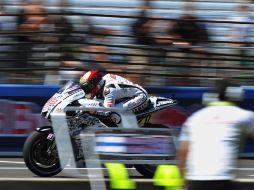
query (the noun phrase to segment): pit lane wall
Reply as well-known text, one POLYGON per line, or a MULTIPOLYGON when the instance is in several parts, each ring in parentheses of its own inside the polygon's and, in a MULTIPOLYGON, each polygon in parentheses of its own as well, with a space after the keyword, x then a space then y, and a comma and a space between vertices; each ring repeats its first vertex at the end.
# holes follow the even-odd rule
MULTIPOLYGON (((41 117, 40 114, 41 109, 44 104, 61 86, 59 85, 0 85, 0 156, 18 156, 22 154, 22 149, 24 141, 29 134, 36 128, 49 124, 49 122, 41 117)), ((145 87, 149 94, 159 96, 168 97, 173 95, 179 101, 178 105, 153 114, 151 119, 153 123, 158 123, 180 129, 182 124, 188 116, 202 107, 202 94, 210 89, 203 87, 145 87)), ((240 104, 243 108, 254 111, 254 87, 245 87, 245 96, 244 101, 240 104)), ((254 158, 254 143, 248 139, 241 154, 242 156, 254 158)))

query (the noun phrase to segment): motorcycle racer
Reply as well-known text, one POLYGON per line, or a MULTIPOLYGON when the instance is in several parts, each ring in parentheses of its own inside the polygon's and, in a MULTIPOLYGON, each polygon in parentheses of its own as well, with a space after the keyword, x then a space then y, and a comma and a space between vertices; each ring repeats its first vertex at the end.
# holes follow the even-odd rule
MULTIPOLYGON (((68 128, 74 155, 75 161, 85 160, 82 153, 84 149, 80 134, 92 134, 97 128, 99 132, 103 132, 102 129, 118 127, 123 128, 131 128, 135 129, 138 127, 143 128, 167 128, 167 126, 150 122, 152 114, 177 104, 177 100, 172 98, 149 96, 149 100, 144 98, 144 103, 134 104, 129 103, 129 101, 148 96, 142 87, 126 81, 124 78, 109 74, 103 75, 96 72, 95 77, 90 77, 93 83, 85 82, 89 85, 83 85, 83 89, 76 81, 69 81, 49 98, 42 108, 41 115, 50 122, 47 125, 36 128, 30 136, 26 140, 23 150, 24 161, 31 172, 39 176, 48 177, 56 175, 64 169, 60 162, 56 142, 54 128, 54 124, 59 125, 61 132, 63 127, 68 128), (126 106, 130 110, 134 110, 138 121, 137 126, 130 114, 121 112, 113 121, 113 115, 116 116, 119 114, 112 111, 109 115, 100 115, 96 112, 92 113, 93 110, 106 112, 107 109, 100 107, 104 104, 107 106, 126 106), (106 99, 99 99, 110 94, 115 91, 113 104, 107 104, 106 99), (138 107, 142 108, 145 104, 150 105, 143 110, 139 111, 138 107), (119 95, 116 93, 118 92, 115 88, 124 91, 119 95), (121 121, 123 115, 127 116, 121 121), (94 83, 97 88, 92 88, 94 83), (111 93, 111 88, 113 89, 111 93)), ((149 177, 153 176, 156 167, 146 164, 135 166, 140 173, 149 177)), ((63 133, 55 133, 61 136, 63 133)), ((113 108, 107 110, 118 110, 113 108)), ((88 79, 92 72, 89 73, 88 79)), ((139 102, 134 100, 134 103, 139 102)))
POLYGON ((103 75, 100 71, 91 70, 83 74, 80 78, 80 84, 85 93, 85 97, 89 99, 93 99, 95 97, 104 100, 103 107, 114 107, 126 109, 127 111, 131 111, 135 113, 139 111, 144 110, 149 104, 149 98, 148 94, 144 88, 137 84, 135 84, 128 80, 120 76, 112 74, 107 74, 103 75))

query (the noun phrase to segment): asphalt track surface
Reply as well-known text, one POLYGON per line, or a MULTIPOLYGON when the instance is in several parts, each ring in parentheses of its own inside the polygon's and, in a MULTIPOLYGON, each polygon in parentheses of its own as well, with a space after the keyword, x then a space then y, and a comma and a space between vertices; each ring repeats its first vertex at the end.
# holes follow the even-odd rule
MULTIPOLYGON (((0 178, 41 178, 37 176, 29 171, 29 170, 26 166, 22 158, 0 158, 0 178)), ((56 176, 54 178, 58 179, 70 177, 74 177, 70 175, 74 174, 72 173, 74 172, 69 169, 64 170, 66 171, 60 173, 56 176)), ((141 178, 142 176, 133 168, 128 168, 128 171, 130 175, 130 177, 136 177, 141 178)), ((82 178, 86 178, 86 169, 79 169, 82 178)), ((101 168, 104 172, 105 176, 107 176, 107 173, 105 168, 101 168)), ((98 170, 100 169, 96 169, 94 170, 98 170)))
MULTIPOLYGON (((87 169, 81 169, 82 176, 80 175, 74 176, 72 169, 65 170, 56 176, 48 178, 39 177, 30 172, 27 168, 22 158, 5 158, 0 158, 0 189, 9 190, 40 190, 51 189, 58 190, 56 189, 67 190, 73 189, 78 190, 80 189, 85 190, 89 190, 91 186, 91 179, 90 182, 87 173, 87 169)), ((247 183, 252 185, 247 188, 245 186, 241 189, 253 189, 254 179, 254 160, 239 160, 239 166, 237 169, 237 181, 247 183)), ((151 179, 146 179, 133 168, 127 168, 131 179, 135 180, 137 183, 137 190, 142 189, 150 190, 154 190, 151 179)), ((103 171, 104 175, 104 179, 98 179, 94 178, 94 184, 99 185, 102 181, 102 183, 106 184, 107 189, 109 189, 109 180, 105 169, 96 169, 95 167, 94 171, 103 171)), ((103 190, 101 187, 94 190, 103 190)))
MULTIPOLYGON (((7 158, 0 158, 0 178, 32 178, 37 179, 35 178, 40 178, 29 171, 24 162, 22 158, 9 158, 5 157, 7 158)), ((237 177, 238 179, 249 180, 253 180, 254 182, 254 160, 239 160, 239 164, 237 169, 237 177)), ((133 168, 127 168, 128 171, 131 178, 143 178, 141 174, 140 174, 133 168)), ((70 177, 74 177, 69 175, 72 173, 67 171, 69 170, 68 168, 66 171, 62 172, 56 176, 54 178, 58 179, 70 177)), ((86 173, 85 169, 80 169, 81 173, 85 174, 86 173)), ((104 174, 107 175, 107 173, 103 167, 104 174)), ((85 176, 85 175, 81 177, 87 178, 85 176)))

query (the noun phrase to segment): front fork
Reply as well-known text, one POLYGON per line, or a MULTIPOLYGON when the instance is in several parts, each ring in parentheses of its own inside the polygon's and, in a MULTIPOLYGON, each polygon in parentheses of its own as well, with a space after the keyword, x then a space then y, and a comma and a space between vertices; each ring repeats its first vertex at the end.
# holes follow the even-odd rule
POLYGON ((55 134, 54 136, 53 132, 49 132, 49 134, 47 136, 47 148, 46 153, 49 155, 55 154, 57 155, 56 143, 55 138, 55 134))
MULTIPOLYGON (((51 126, 46 126, 48 127, 43 127, 35 129, 39 132, 48 132, 48 134, 46 138, 47 140, 47 148, 46 153, 49 155, 57 153, 56 145, 55 136, 54 134, 51 126)), ((76 137, 75 136, 77 135, 73 135, 76 133, 72 134, 71 136, 71 139, 73 146, 75 154, 76 160, 79 160, 84 158, 82 149, 80 139, 76 137)))
POLYGON ((57 156, 56 147, 55 136, 53 132, 53 130, 51 126, 45 126, 38 128, 35 130, 41 133, 47 133, 47 138, 46 136, 47 144, 47 148, 46 152, 48 156, 53 155, 51 154, 56 154, 57 156))

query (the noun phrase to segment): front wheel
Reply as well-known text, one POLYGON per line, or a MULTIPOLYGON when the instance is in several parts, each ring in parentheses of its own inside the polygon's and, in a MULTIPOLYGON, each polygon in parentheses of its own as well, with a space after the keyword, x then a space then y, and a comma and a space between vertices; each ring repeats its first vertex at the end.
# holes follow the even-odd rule
MULTIPOLYGON (((144 165, 135 165, 136 170, 145 177, 150 178, 152 178, 153 177, 158 165, 150 165, 146 164, 144 165)), ((159 124, 152 124, 150 123, 142 127, 147 128, 162 128, 164 129, 169 127, 159 124)))
POLYGON ((42 132, 34 131, 26 140, 24 144, 23 151, 24 162, 29 169, 30 171, 39 176, 44 177, 50 177, 56 175, 62 171, 58 157, 55 141, 53 140, 48 140, 47 138, 50 133, 52 133, 52 131, 44 131, 42 132))

